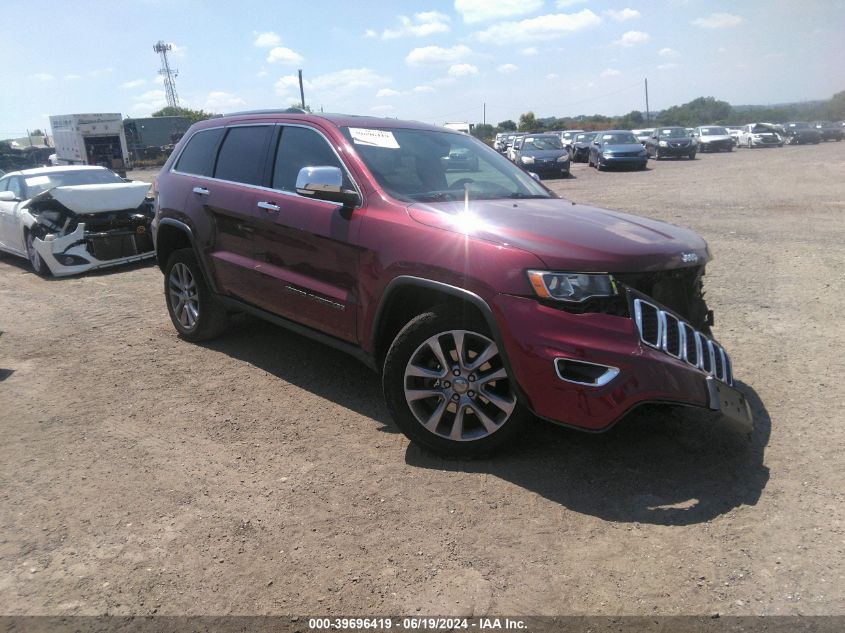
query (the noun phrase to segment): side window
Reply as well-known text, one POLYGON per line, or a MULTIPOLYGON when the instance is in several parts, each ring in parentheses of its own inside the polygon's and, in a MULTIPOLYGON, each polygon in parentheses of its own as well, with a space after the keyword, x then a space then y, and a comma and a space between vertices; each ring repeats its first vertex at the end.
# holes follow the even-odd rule
POLYGON ((272 127, 264 125, 262 126, 238 126, 229 128, 220 150, 214 174, 214 178, 235 182, 256 185, 262 185, 267 144, 272 127))
POLYGON ((327 142, 320 134, 313 130, 301 127, 285 126, 282 131, 276 155, 272 183, 273 188, 286 191, 295 192, 296 179, 300 170, 305 167, 314 166, 332 166, 340 168, 343 174, 343 189, 352 189, 352 185, 345 168, 327 142))
POLYGON ((17 199, 23 199, 23 189, 21 179, 20 177, 13 177, 9 179, 7 190, 12 191, 17 199))
POLYGON ((8 187, 10 180, 9 178, 4 178, 0 179, 0 192, 9 190, 9 187, 8 187))
POLYGON ((208 176, 212 175, 216 152, 220 140, 224 132, 222 128, 196 132, 189 140, 180 157, 174 169, 181 172, 194 175, 208 176))

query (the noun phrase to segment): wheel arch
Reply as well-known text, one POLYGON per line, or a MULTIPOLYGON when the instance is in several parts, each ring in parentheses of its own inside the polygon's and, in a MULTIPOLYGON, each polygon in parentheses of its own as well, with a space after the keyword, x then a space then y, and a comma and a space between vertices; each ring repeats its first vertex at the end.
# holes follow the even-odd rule
POLYGON ((216 293, 217 288, 214 276, 210 274, 206 261, 198 245, 193 232, 189 225, 173 218, 161 218, 155 234, 155 242, 157 265, 163 273, 166 265, 173 252, 183 248, 193 248, 198 263, 207 284, 212 291, 216 293))

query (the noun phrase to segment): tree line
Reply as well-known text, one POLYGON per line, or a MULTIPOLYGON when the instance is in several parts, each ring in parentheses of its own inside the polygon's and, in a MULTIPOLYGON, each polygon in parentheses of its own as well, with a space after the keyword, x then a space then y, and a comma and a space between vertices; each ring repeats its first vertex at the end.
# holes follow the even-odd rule
POLYGON ((845 121, 845 91, 839 91, 830 100, 774 106, 733 106, 728 102, 709 97, 700 97, 682 105, 674 106, 651 114, 647 122, 645 112, 634 110, 622 116, 613 117, 597 114, 585 116, 537 118, 532 111, 524 112, 516 123, 512 120, 501 121, 495 126, 488 124, 476 124, 472 134, 482 139, 491 139, 496 133, 517 131, 522 132, 535 132, 571 129, 582 129, 588 131, 604 129, 630 129, 660 126, 674 126, 693 127, 710 124, 721 125, 742 125, 746 123, 761 121, 776 123, 792 121, 845 121))

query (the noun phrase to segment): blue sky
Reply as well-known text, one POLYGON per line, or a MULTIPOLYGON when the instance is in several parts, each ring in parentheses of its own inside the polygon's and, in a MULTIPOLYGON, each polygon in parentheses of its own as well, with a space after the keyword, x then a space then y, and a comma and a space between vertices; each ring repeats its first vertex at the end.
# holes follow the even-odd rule
POLYGON ((158 77, 159 60, 152 46, 160 39, 173 44, 172 65, 178 69, 177 89, 182 105, 219 112, 286 106, 298 101, 296 69, 304 69, 307 103, 317 110, 391 116, 437 123, 482 120, 485 101, 487 123, 495 123, 532 109, 538 117, 599 113, 620 114, 644 107, 642 81, 648 76, 652 110, 710 95, 737 104, 761 104, 825 98, 845 88, 845 2, 834 0, 660 0, 433 0, 330 2, 157 0, 107 1, 5 0, 0 51, 3 61, 4 98, 0 102, 0 138, 22 135, 28 129, 48 127, 48 115, 84 112, 114 112, 141 117, 164 105, 164 92, 158 77))

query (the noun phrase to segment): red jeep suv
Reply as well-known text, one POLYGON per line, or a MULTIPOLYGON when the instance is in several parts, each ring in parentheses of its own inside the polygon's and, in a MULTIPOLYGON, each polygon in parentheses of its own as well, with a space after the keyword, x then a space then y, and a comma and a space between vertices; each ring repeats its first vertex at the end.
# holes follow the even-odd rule
POLYGON ((634 407, 645 402, 678 403, 717 410, 750 430, 751 410, 733 383, 730 358, 709 334, 713 316, 702 299, 702 275, 710 256, 705 242, 690 230, 644 218, 572 203, 556 195, 492 149, 468 135, 419 123, 377 118, 264 111, 236 114, 195 124, 178 145, 157 179, 153 230, 169 315, 180 336, 191 342, 221 335, 231 312, 245 311, 348 352, 381 373, 385 398, 395 422, 411 440, 443 454, 466 456, 492 451, 521 431, 530 415, 589 431, 604 431, 634 407), (466 156, 461 169, 449 157, 466 156))

